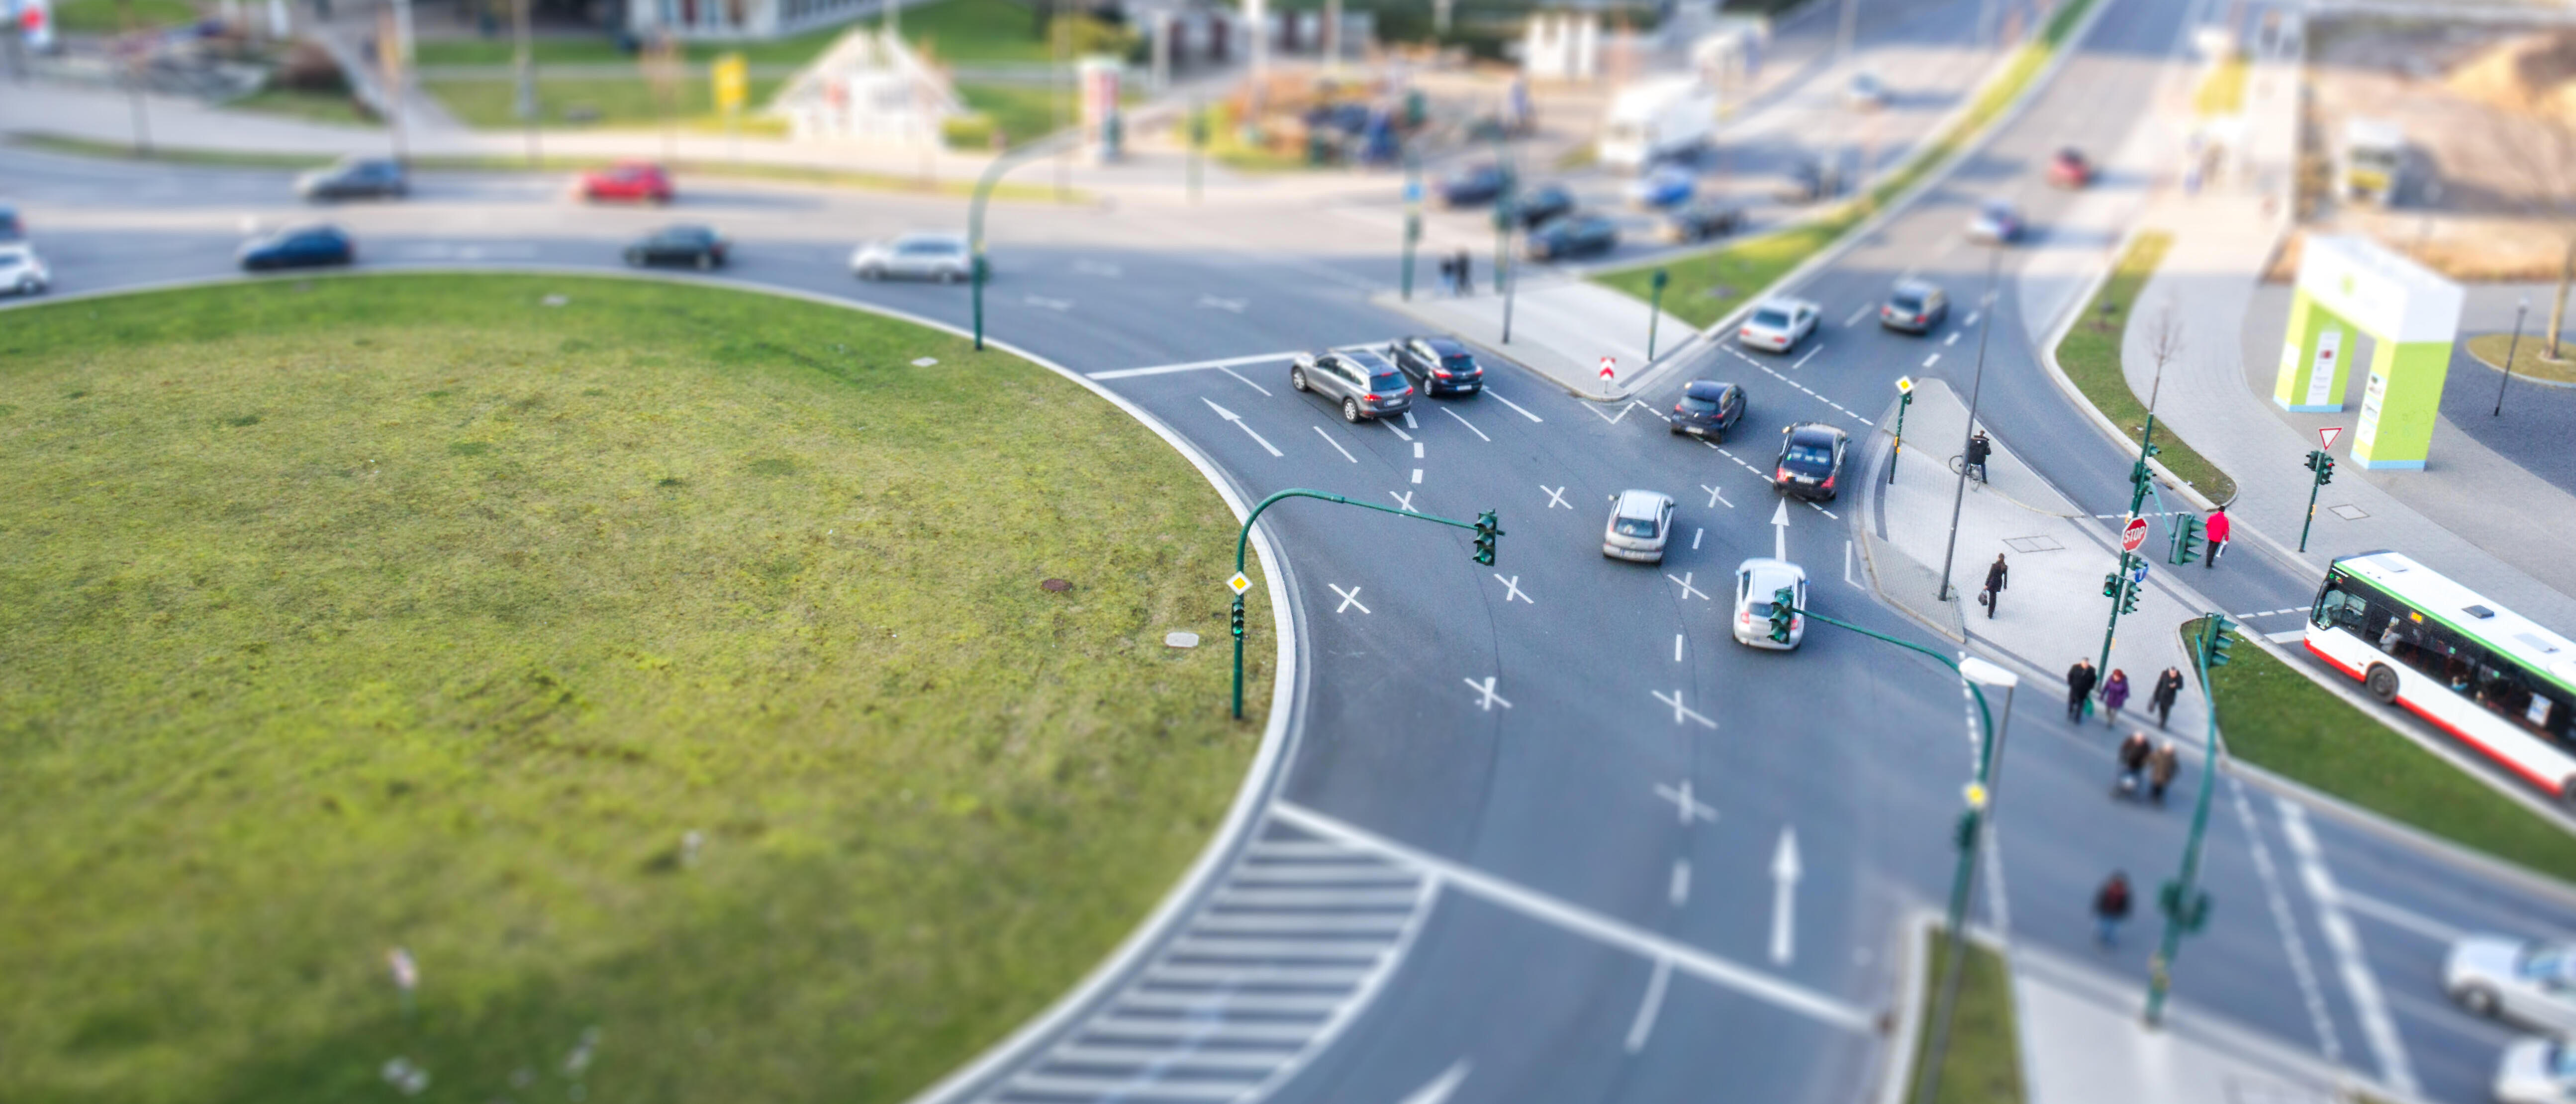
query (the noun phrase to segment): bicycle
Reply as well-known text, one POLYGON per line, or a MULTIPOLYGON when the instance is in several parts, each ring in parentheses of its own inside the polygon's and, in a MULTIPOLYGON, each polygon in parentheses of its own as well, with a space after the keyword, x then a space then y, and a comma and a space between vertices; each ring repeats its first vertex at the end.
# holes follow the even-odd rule
POLYGON ((1964 453, 1948 458, 1948 469, 1954 474, 1964 474, 1977 483, 1984 484, 1988 483, 1986 467, 1983 463, 1967 470, 1964 460, 1964 453))

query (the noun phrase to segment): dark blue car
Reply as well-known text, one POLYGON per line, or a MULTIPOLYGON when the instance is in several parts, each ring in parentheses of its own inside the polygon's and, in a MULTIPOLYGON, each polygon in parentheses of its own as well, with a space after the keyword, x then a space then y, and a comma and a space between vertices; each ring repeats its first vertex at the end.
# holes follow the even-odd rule
POLYGON ((1609 219, 1596 215, 1577 213, 1556 219, 1529 234, 1526 243, 1527 256, 1534 261, 1557 261, 1609 252, 1616 247, 1618 239, 1616 225, 1609 219))
POLYGON ((285 229, 247 242, 238 251, 237 258, 243 269, 254 271, 279 268, 350 264, 354 262, 354 242, 345 231, 334 225, 319 224, 285 229))
POLYGON ((1498 165, 1487 164, 1462 170, 1443 179, 1437 185, 1437 195, 1444 206, 1454 208, 1474 206, 1492 202, 1500 196, 1508 180, 1505 171, 1498 165))

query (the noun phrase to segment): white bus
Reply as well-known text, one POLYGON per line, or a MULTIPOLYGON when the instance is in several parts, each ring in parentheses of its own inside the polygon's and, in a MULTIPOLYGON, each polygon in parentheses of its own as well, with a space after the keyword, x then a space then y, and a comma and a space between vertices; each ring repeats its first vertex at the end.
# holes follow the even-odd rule
POLYGON ((2576 708, 2576 642, 2525 619, 2405 556, 2389 551, 2335 559, 2313 606, 2303 642, 2312 653, 2363 684, 2381 702, 2399 704, 2562 800, 2576 802, 2576 732, 2571 732, 2571 708, 2576 708))

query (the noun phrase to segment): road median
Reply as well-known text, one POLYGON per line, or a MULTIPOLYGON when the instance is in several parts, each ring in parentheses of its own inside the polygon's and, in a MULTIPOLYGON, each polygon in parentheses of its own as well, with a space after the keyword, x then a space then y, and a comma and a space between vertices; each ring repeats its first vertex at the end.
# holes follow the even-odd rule
MULTIPOLYGON (((2173 241, 2170 232, 2150 231, 2133 236, 2092 297, 2069 321, 2051 355, 2069 384, 2134 447, 2139 444, 2149 411, 2133 390, 2123 368, 2123 349, 2137 298, 2159 266, 2173 241)), ((2224 504, 2236 497, 2236 482, 2165 424, 2159 423, 2156 444, 2161 454, 2156 460, 2175 478, 2211 502, 2224 504)))

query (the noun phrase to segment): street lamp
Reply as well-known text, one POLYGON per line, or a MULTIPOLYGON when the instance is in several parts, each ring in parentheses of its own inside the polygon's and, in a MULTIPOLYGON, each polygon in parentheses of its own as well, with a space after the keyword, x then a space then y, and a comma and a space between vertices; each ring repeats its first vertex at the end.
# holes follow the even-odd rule
MULTIPOLYGON (((2000 243, 1990 251, 1990 263, 1984 302, 1984 316, 1979 324, 1980 336, 1977 363, 1974 371, 1966 437, 1972 439, 1975 434, 1984 366, 1995 300, 1995 289, 1999 271, 2001 248, 2000 243)), ((1937 600, 1948 602, 1952 595, 1951 578, 1960 515, 1963 505, 1967 466, 1963 461, 1954 492, 1954 505, 1937 600)))
POLYGON ((1984 718, 1988 738, 1980 748, 1976 779, 1967 789, 1967 807, 1958 826, 1959 857, 1947 914, 1948 952, 1938 1001, 1915 1094, 1916 1104, 1935 1104, 1949 1036, 1965 968, 1965 922, 1968 903, 1972 894, 1984 827, 1994 816, 2002 747, 2018 677, 2014 673, 1988 661, 1970 655, 1954 664, 1977 698, 1981 713, 1985 710, 1984 688, 2002 689, 2004 696, 2003 716, 2000 721, 1988 714, 1984 718))
POLYGON ((2159 889, 2159 906, 2166 920, 2161 947, 2150 963, 2150 987, 2142 1018, 2148 1027, 2159 1027, 2171 980, 2170 969, 2184 935, 2200 931, 2207 922, 2211 902, 2208 894, 2198 888, 2199 868, 2214 783, 2214 770, 2218 755, 2215 693, 2210 670, 2228 664, 2233 641, 2228 634, 2235 626, 2224 614, 2205 612, 2197 639, 2189 641, 2196 660, 2207 709, 2204 763, 2192 821, 2178 876, 2159 889))
POLYGON ((2505 393, 2505 387, 2509 383, 2513 364, 2518 350, 2518 344, 2528 306, 2528 295, 2523 295, 2518 302, 2515 329, 2504 364, 2504 375, 2500 383, 2494 411, 2490 417, 2501 416, 2501 403, 2505 393))
POLYGON ((983 228, 984 212, 992 191, 1010 168, 1033 156, 1044 153, 1058 145, 1078 140, 1078 131, 1059 131, 1053 135, 1023 145, 996 156, 979 179, 970 201, 969 222, 970 270, 974 348, 980 352, 984 347, 983 289, 988 280, 988 266, 985 260, 983 228))

